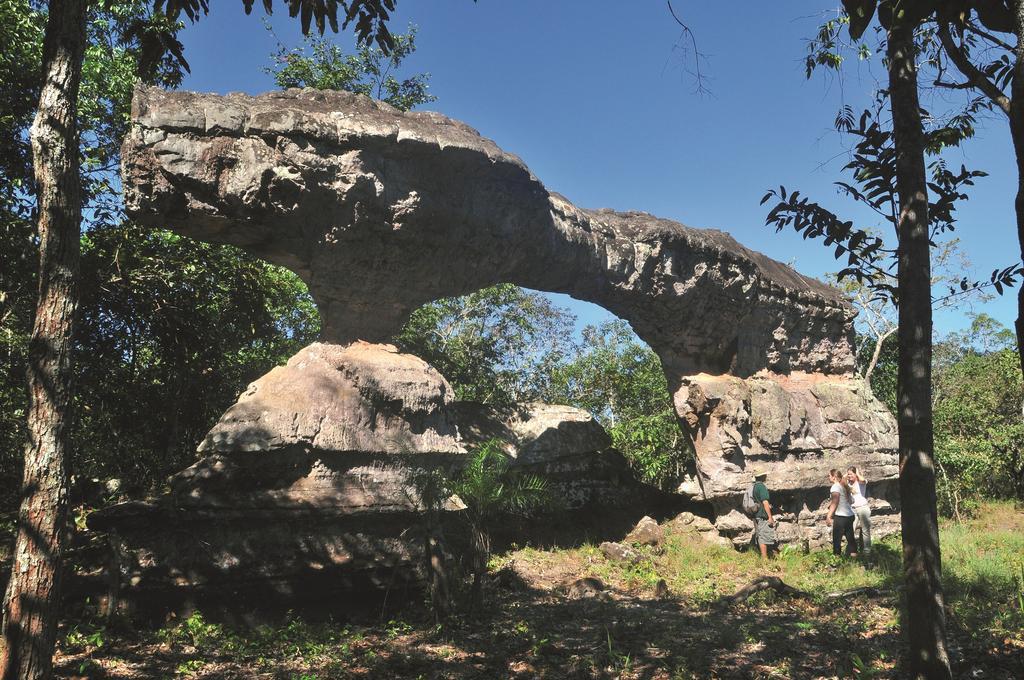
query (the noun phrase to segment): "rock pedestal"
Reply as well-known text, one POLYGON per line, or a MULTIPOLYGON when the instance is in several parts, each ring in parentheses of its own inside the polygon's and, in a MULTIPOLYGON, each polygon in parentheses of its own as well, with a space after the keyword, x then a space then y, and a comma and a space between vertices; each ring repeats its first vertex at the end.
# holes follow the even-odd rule
POLYGON ((686 379, 674 398, 687 430, 693 435, 697 460, 697 477, 684 483, 680 491, 696 498, 706 498, 715 507, 718 531, 740 543, 748 542, 753 524, 739 510, 739 500, 752 481, 752 470, 765 470, 772 504, 781 521, 777 533, 781 542, 800 542, 815 546, 830 542, 830 530, 824 523, 829 497, 828 471, 856 466, 868 482, 868 491, 873 500, 873 533, 876 539, 899 530, 898 475, 898 440, 895 420, 861 379, 809 374, 784 376, 760 375, 745 379, 729 376, 694 376, 686 379))
MULTIPOLYGON (((352 595, 404 589, 418 582, 422 557, 423 505, 416 479, 425 470, 457 471, 473 446, 496 436, 505 443, 515 469, 545 477, 561 517, 583 517, 596 511, 621 514, 624 522, 642 514, 641 507, 664 500, 664 495, 637 482, 603 430, 588 413, 569 407, 527 403, 503 409, 453 401, 453 389, 437 371, 418 358, 398 352, 393 346, 359 342, 344 346, 315 343, 252 384, 198 446, 202 459, 170 479, 171 493, 152 502, 123 504, 92 514, 89 527, 107 532, 117 566, 106 571, 123 598, 158 608, 188 601, 220 599, 226 607, 289 608, 304 599, 326 604, 352 595)), ((445 533, 457 545, 462 539, 457 497, 446 502, 445 533)), ((529 540, 533 525, 512 523, 517 533, 508 540, 529 540)), ((550 522, 541 519, 536 525, 542 535, 550 522)))

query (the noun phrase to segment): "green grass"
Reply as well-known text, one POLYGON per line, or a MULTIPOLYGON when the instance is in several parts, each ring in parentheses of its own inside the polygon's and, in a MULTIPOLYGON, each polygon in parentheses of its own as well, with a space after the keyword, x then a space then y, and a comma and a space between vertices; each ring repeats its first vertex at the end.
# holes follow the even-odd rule
POLYGON ((960 524, 949 523, 941 529, 940 537, 943 559, 943 580, 947 603, 952 608, 954 623, 975 638, 1021 635, 1024 630, 1024 514, 1008 503, 989 503, 977 519, 960 524))

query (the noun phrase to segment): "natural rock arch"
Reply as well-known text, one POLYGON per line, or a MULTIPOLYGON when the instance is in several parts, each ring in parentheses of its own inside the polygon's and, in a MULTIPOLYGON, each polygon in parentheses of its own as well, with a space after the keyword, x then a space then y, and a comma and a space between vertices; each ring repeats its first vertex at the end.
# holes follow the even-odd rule
POLYGON ((751 462, 778 472, 772 484, 792 505, 794 535, 799 534, 799 512, 816 508, 823 493, 825 471, 832 465, 859 464, 873 480, 895 478, 895 422, 853 373, 852 311, 839 292, 741 245, 724 232, 694 229, 643 213, 584 210, 546 189, 521 161, 465 125, 435 113, 405 113, 364 96, 299 89, 260 95, 205 95, 140 88, 133 103, 133 127, 124 144, 123 172, 128 212, 135 220, 209 241, 233 244, 297 272, 307 283, 321 311, 326 342, 387 341, 420 304, 504 281, 595 302, 627 321, 661 358, 681 421, 695 438, 700 484, 691 490, 717 501, 722 518, 747 484, 751 462))

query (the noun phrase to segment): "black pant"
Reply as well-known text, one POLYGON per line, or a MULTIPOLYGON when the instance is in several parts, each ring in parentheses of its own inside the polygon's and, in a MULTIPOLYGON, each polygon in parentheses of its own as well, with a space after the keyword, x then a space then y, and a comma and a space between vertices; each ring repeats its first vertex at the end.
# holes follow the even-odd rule
POLYGON ((833 520, 832 533, 833 551, 834 555, 841 555, 842 539, 845 535, 847 542, 846 556, 848 556, 856 550, 856 540, 853 527, 854 523, 854 517, 834 515, 833 520))

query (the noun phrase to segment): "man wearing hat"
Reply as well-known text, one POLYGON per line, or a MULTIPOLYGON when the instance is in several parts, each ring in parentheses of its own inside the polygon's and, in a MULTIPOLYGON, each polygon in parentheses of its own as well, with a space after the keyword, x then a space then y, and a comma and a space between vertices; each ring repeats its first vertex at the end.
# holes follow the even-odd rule
POLYGON ((759 546, 762 559, 768 559, 769 546, 773 546, 776 542, 775 528, 776 523, 773 516, 769 499, 769 492, 766 485, 767 471, 758 468, 753 475, 754 483, 752 493, 752 497, 759 507, 754 517, 755 528, 753 538, 759 546))

